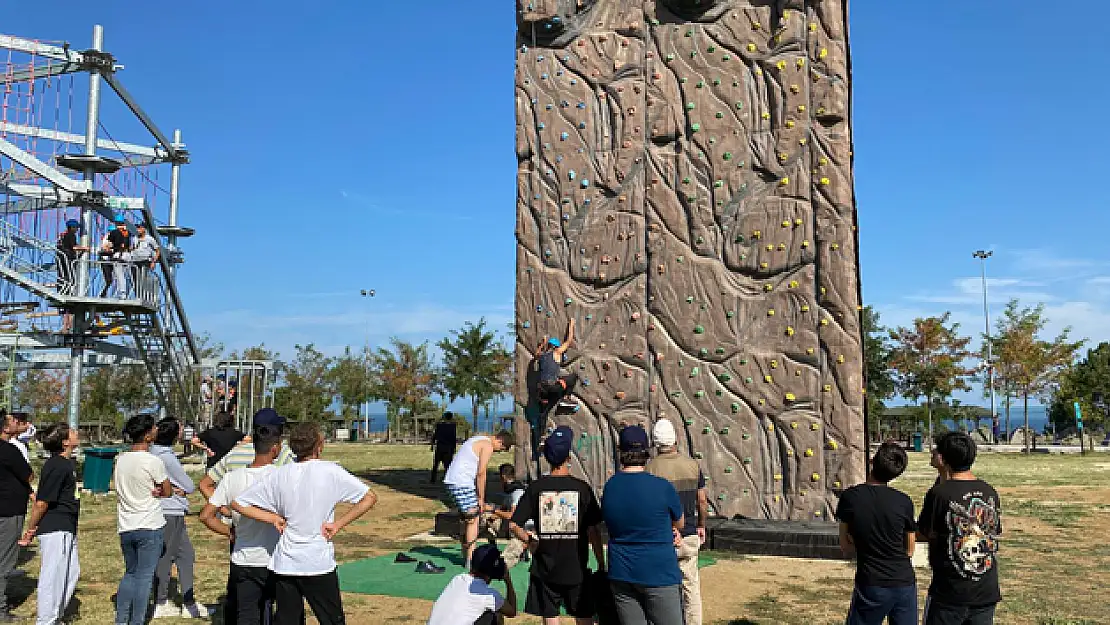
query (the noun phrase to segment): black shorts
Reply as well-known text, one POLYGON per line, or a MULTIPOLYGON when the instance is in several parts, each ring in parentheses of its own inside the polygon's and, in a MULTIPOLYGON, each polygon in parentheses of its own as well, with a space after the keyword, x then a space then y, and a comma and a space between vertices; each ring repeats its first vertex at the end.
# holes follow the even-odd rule
POLYGON ((565 608, 567 614, 573 617, 582 618, 588 618, 594 616, 595 612, 591 595, 584 581, 576 585, 570 585, 548 584, 536 576, 530 576, 529 584, 524 611, 528 614, 543 617, 560 617, 560 607, 565 608))

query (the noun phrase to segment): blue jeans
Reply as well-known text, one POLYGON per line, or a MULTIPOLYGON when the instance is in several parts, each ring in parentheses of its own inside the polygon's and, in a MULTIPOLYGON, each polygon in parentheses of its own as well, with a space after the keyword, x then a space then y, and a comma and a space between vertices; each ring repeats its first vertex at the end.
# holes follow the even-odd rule
POLYGON ((889 618, 889 625, 917 625, 917 596, 916 585, 897 587, 886 587, 866 586, 862 587, 857 585, 854 589, 849 613, 846 625, 882 625, 884 619, 889 618))
POLYGON ((125 572, 118 589, 116 601, 116 625, 141 625, 145 622, 154 573, 163 550, 163 529, 153 530, 136 530, 120 533, 120 541, 125 563, 125 572))

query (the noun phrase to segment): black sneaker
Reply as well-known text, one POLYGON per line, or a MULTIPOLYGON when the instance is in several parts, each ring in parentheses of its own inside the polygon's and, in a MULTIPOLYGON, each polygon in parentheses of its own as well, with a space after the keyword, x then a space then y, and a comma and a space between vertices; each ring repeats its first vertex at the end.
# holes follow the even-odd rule
POLYGON ((394 563, 400 564, 401 563, 411 563, 416 562, 418 560, 404 553, 398 553, 395 558, 394 563))
POLYGON ((435 564, 430 561, 422 561, 417 564, 414 572, 428 574, 440 574, 445 572, 445 567, 436 566, 435 564))

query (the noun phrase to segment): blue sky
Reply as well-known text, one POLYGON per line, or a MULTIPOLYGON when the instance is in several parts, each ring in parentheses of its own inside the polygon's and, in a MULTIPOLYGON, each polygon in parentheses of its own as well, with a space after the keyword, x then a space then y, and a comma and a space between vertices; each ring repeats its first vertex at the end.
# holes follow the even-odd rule
MULTIPOLYGON (((34 10, 5 14, 4 33, 87 45, 94 22, 106 26, 106 48, 128 67, 120 77, 166 131, 180 126, 194 160, 184 173, 180 223, 198 228, 179 279, 194 325, 234 348, 263 342, 290 356, 293 344, 312 342, 335 354, 346 344, 379 343, 391 336, 434 339, 481 315, 502 329, 513 319, 515 178, 513 98, 514 22, 512 3, 478 14, 453 2, 200 2, 183 3, 58 3, 48 17, 34 10), (373 301, 358 297, 361 288, 377 289, 373 301)), ((968 331, 980 331, 982 320, 976 248, 994 249, 989 268, 994 306, 1013 296, 1046 304, 1054 329, 1071 324, 1079 336, 1110 339, 1110 257, 1105 244, 1110 217, 1103 208, 1107 128, 1101 121, 1110 94, 1100 71, 1110 65, 1110 37, 1085 29, 1079 16, 1047 17, 1040 2, 1013 0, 1000 12, 987 2, 855 0, 852 4, 855 155, 865 302, 876 306, 889 324, 950 310, 968 331)), ((148 143, 112 102, 106 123, 117 139, 148 143)))

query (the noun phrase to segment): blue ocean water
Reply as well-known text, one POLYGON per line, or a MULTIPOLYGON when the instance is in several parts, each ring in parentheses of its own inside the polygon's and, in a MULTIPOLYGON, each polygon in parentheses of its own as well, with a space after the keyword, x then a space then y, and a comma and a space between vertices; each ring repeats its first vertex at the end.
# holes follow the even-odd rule
MULTIPOLYGON (((1029 415, 1029 425, 1036 432, 1043 432, 1049 423, 1046 406, 1031 404, 1028 409, 1029 415)), ((1010 404, 1010 421, 1009 428, 1010 432, 1024 425, 1024 416, 1023 407, 1020 402, 1010 404)), ((1000 428, 1006 429, 1006 419, 1005 406, 1000 402, 996 407, 999 416, 1000 428)), ((985 419, 980 422, 983 427, 990 427, 989 420, 985 419)), ((955 425, 950 421, 944 422, 950 429, 955 425)))

